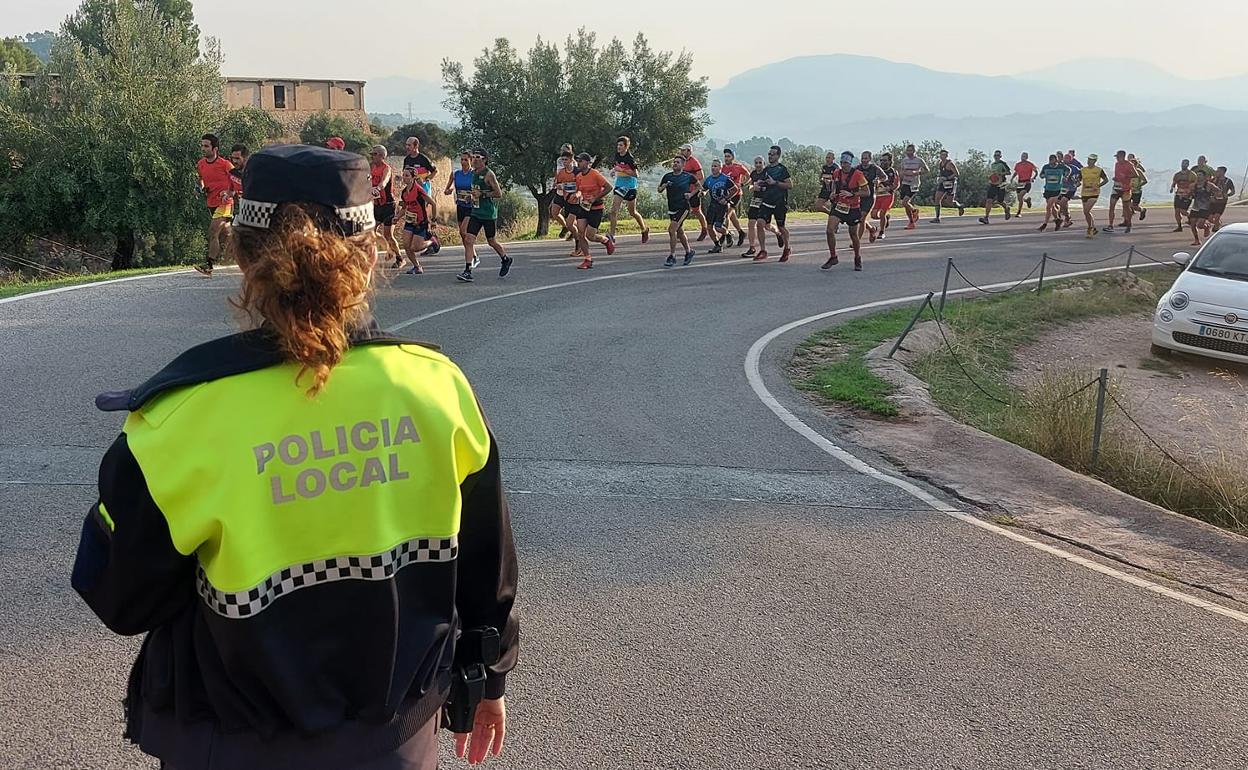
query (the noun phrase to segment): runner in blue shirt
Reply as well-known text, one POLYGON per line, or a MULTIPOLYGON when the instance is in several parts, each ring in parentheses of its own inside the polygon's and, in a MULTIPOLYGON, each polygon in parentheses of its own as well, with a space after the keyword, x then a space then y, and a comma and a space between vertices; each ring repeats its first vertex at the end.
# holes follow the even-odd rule
MULTIPOLYGON (((473 205, 472 193, 474 174, 470 152, 465 151, 460 154, 460 168, 454 171, 444 190, 444 195, 454 194, 456 206, 456 212, 461 243, 466 243, 466 226, 472 211, 473 205)), ((473 269, 479 266, 480 260, 474 256, 470 264, 473 269)))
POLYGON ((1061 204, 1065 197, 1064 193, 1070 176, 1069 169, 1066 165, 1060 162, 1060 156, 1055 153, 1049 156, 1048 163, 1040 169, 1039 174, 1044 186, 1043 193, 1046 204, 1045 218, 1043 223, 1037 230, 1042 231, 1047 229, 1050 220, 1055 221, 1055 232, 1062 228, 1061 209, 1061 204))
POLYGON ((723 173, 721 161, 716 159, 711 162, 711 173, 703 182, 702 187, 708 194, 709 203, 707 213, 714 245, 708 252, 713 254, 722 253, 724 237, 727 233, 727 218, 730 200, 736 195, 739 189, 731 177, 723 173))

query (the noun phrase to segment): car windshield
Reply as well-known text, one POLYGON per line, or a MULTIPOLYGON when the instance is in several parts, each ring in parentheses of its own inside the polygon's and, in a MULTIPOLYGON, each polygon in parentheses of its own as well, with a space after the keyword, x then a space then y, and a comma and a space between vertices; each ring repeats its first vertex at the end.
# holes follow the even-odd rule
POLYGON ((1248 280, 1248 234, 1226 232, 1214 237, 1205 246, 1190 269, 1194 272, 1217 276, 1248 280))

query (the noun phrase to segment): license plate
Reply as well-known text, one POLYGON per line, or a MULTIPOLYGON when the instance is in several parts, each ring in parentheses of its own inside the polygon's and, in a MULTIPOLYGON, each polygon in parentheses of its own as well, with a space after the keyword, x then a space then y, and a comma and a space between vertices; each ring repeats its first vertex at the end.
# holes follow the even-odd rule
POLYGON ((1199 327, 1198 336, 1225 340, 1240 343, 1248 343, 1248 331, 1237 331, 1223 328, 1200 325, 1199 327))

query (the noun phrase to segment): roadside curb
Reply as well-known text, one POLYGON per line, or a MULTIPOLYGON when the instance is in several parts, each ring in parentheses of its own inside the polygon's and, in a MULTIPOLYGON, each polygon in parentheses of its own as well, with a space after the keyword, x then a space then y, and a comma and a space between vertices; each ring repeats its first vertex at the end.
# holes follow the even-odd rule
POLYGON ((1100 481, 1075 472, 1029 450, 956 420, 933 402, 927 384, 909 372, 901 362, 886 357, 894 340, 889 340, 866 354, 868 369, 898 387, 894 399, 902 412, 899 420, 874 420, 846 412, 845 418, 856 442, 885 456, 904 473, 924 481, 980 509, 999 524, 1004 522, 1073 544, 1107 558, 1239 602, 1248 602, 1248 539, 1144 501, 1100 481))

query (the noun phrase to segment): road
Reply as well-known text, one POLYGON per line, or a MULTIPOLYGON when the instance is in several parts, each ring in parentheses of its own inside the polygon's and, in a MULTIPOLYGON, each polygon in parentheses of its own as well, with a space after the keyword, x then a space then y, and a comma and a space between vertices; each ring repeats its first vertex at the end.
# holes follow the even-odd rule
MULTIPOLYGON (((521 555, 522 663, 512 679, 510 745, 497 767, 530 770, 618 768, 1243 768, 1248 746, 1241 715, 1248 712, 1248 634, 1243 623, 1119 580, 940 513, 894 486, 855 471, 779 420, 748 383, 743 361, 753 342, 786 323, 824 311, 939 289, 947 256, 978 284, 1022 278, 1043 253, 1085 262, 1135 246, 1158 258, 1188 242, 1163 226, 1167 211, 1157 209, 1137 234, 1084 240, 1080 231, 1035 234, 1036 215, 983 228, 969 216, 902 232, 865 249, 866 271, 824 271, 821 225, 797 225, 793 264, 700 256, 690 268, 661 269, 665 249, 623 237, 620 251, 588 272, 574 270, 563 243, 516 244, 513 275, 498 281, 491 253, 473 286, 452 281, 460 257, 448 247, 423 277, 397 276, 376 297, 381 324, 441 345, 472 379, 498 434, 521 555)), ((10 407, 0 432, 0 588, 1 766, 8 768, 132 768, 153 766, 120 739, 122 686, 137 643, 106 633, 68 587, 81 516, 93 501, 96 464, 121 421, 91 408, 96 392, 137 384, 189 345, 230 332, 235 273, 208 279, 181 273, 0 304, 3 396, 10 407)), ((841 439, 837 424, 785 384, 780 366, 813 325, 781 335, 761 352, 761 384, 804 424, 878 468, 888 464, 841 439)), ((1076 268, 1049 264, 1049 275, 1076 268)))

